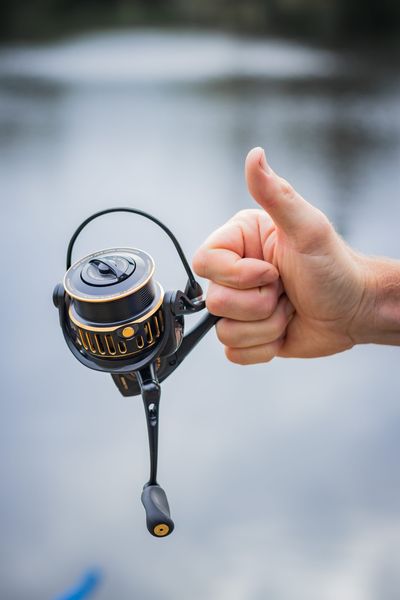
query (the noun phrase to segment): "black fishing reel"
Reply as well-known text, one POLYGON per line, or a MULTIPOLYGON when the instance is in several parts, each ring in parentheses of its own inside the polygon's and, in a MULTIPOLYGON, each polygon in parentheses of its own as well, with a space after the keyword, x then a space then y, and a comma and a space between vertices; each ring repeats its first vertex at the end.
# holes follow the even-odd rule
POLYGON ((95 213, 84 221, 73 234, 67 250, 67 269, 63 284, 56 285, 53 295, 53 301, 59 312, 59 319, 66 343, 73 354, 82 364, 94 370, 110 373, 122 396, 142 395, 147 423, 150 454, 150 477, 143 490, 141 499, 146 512, 147 527, 152 536, 161 537, 169 535, 174 529, 166 494, 157 482, 158 433, 161 382, 172 373, 207 332, 211 329, 218 319, 207 312, 190 332, 184 335, 185 316, 204 310, 205 306, 200 285, 195 279, 181 247, 172 232, 156 218, 142 211, 129 208, 114 208, 95 213), (117 247, 96 252, 79 260, 71 266, 72 251, 75 241, 85 226, 97 217, 114 212, 127 212, 137 214, 151 220, 164 230, 173 242, 188 276, 188 281, 184 291, 165 291, 154 278, 155 265, 150 255, 139 249, 117 247))

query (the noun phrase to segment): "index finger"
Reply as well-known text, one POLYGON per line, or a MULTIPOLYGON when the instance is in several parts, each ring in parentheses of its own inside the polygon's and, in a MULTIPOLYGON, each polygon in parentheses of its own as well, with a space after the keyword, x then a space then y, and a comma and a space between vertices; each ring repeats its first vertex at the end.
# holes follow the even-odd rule
POLYGON ((270 263, 262 259, 244 256, 245 252, 245 242, 242 228, 238 222, 230 221, 213 233, 195 254, 193 261, 193 268, 198 275, 225 286, 240 289, 247 289, 269 284, 277 280, 279 276, 277 269, 270 263))

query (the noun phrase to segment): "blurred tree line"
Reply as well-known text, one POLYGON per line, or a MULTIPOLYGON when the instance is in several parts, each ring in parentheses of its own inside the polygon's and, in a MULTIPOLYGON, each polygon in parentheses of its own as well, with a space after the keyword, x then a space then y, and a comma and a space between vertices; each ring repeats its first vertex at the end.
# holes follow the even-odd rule
POLYGON ((333 42, 342 39, 362 39, 372 36, 394 38, 400 29, 400 0, 183 0, 95 0, 1 0, 0 5, 0 37, 3 41, 31 39, 56 36, 85 29, 146 25, 174 25, 220 27, 248 32, 286 34, 333 42))

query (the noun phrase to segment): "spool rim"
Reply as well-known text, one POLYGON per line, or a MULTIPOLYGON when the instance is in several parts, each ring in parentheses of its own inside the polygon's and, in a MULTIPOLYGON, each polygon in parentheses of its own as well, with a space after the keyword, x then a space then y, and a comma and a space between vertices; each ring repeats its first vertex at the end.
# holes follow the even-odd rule
POLYGON ((63 286, 65 291, 70 297, 82 302, 91 303, 102 303, 111 302, 129 296, 138 291, 148 283, 154 275, 155 269, 155 262, 151 255, 138 248, 124 247, 108 248, 95 253, 90 253, 79 259, 74 263, 70 267, 65 274, 63 280, 63 286), (102 254, 119 251, 139 252, 139 254, 145 254, 149 259, 151 264, 151 268, 149 273, 143 281, 125 291, 103 297, 92 298, 84 297, 70 290, 67 282, 67 278, 72 270, 76 268, 79 264, 84 262, 88 259, 102 254))

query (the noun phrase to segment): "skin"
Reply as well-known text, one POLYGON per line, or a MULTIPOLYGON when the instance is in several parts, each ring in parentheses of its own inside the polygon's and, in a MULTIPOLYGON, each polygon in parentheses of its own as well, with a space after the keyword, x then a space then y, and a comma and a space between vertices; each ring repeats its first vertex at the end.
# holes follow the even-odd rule
POLYGON ((206 303, 209 311, 223 318, 217 323, 217 336, 224 346, 227 358, 236 364, 249 364, 267 362, 274 357, 320 357, 344 351, 359 343, 400 344, 400 264, 395 261, 365 257, 351 249, 336 232, 325 215, 301 197, 288 182, 272 171, 261 148, 254 148, 247 156, 245 168, 248 189, 261 208, 240 211, 208 238, 194 256, 193 267, 198 275, 210 280, 206 303))

